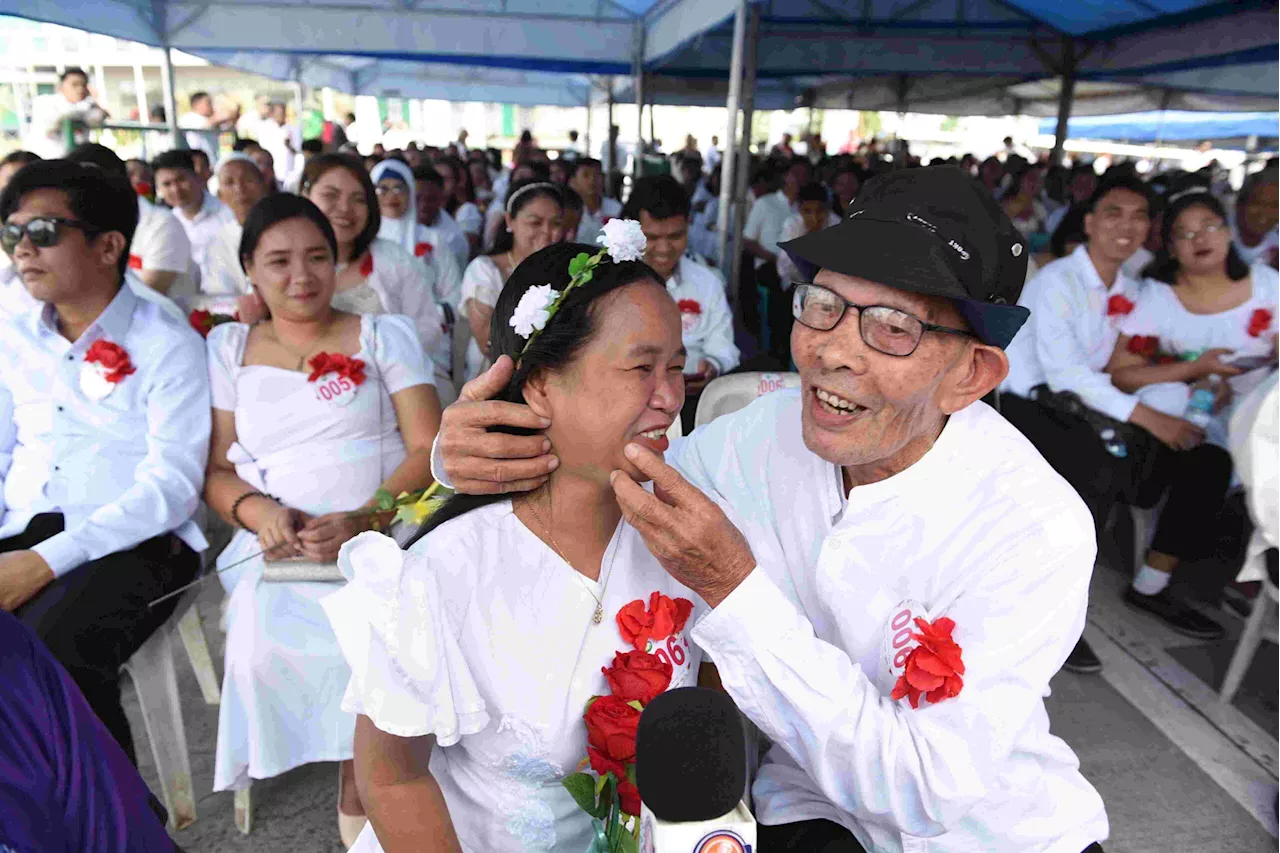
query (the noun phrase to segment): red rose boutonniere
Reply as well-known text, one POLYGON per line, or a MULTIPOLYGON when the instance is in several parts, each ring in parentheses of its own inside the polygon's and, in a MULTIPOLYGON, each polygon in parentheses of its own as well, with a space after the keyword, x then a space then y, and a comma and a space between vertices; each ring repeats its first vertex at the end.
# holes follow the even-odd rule
POLYGON ((645 706, 669 687, 674 672, 670 662, 662 660, 655 655, 640 651, 616 652, 612 667, 602 668, 613 695, 625 702, 635 701, 645 706))
POLYGON ((308 382, 316 382, 321 378, 331 373, 351 381, 357 387, 365 381, 365 362, 360 359, 340 354, 326 353, 322 352, 313 357, 308 363, 312 370, 308 378, 308 382))
POLYGON ((430 254, 433 252, 433 246, 431 243, 423 241, 424 242, 419 242, 415 245, 414 254, 415 256, 420 258, 430 254))
POLYGON ((639 651, 647 651, 650 640, 660 640, 680 632, 692 612, 692 602, 682 598, 674 600, 656 591, 652 593, 647 609, 642 600, 638 599, 623 607, 617 614, 617 623, 623 639, 639 651))
POLYGON ((1272 321, 1272 312, 1266 309, 1260 309, 1254 311, 1250 318, 1249 324, 1247 328, 1247 332, 1251 337, 1258 338, 1270 328, 1272 321))
POLYGON ((90 399, 101 400, 113 391, 116 386, 128 376, 136 372, 126 351, 119 345, 104 339, 99 339, 92 344, 86 352, 80 375, 80 388, 90 399))
POLYGON ((365 257, 360 266, 359 271, 361 275, 366 278, 370 276, 374 270, 374 264, 372 255, 372 251, 366 253, 365 257))
POLYGON ((128 257, 128 268, 135 271, 143 269, 143 261, 141 257, 131 253, 128 257))
POLYGON ((1148 358, 1155 358, 1159 352, 1159 336, 1139 336, 1131 337, 1126 348, 1131 353, 1148 358))
POLYGON ((682 299, 678 301, 678 308, 681 313, 701 314, 701 306, 695 299, 682 299))
POLYGON ((893 701, 907 696, 913 708, 918 708, 921 695, 926 696, 931 704, 956 696, 962 690, 965 668, 961 656, 962 650, 951 637, 955 624, 950 618, 942 617, 932 623, 920 618, 913 620, 922 633, 913 633, 912 637, 920 643, 907 656, 903 674, 899 678, 891 694, 893 701))
POLYGON ((1115 294, 1109 298, 1107 305, 1107 309, 1108 316, 1122 316, 1130 314, 1136 305, 1122 294, 1115 294))
POLYGON ((188 319, 192 328, 206 338, 213 328, 224 323, 238 321, 238 315, 216 314, 203 309, 196 309, 190 312, 188 319))

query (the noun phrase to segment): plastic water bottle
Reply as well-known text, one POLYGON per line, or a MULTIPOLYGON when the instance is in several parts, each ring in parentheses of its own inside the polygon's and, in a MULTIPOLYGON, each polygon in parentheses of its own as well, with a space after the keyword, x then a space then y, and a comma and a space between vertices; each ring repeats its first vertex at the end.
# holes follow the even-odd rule
POLYGON ((1217 395, 1217 389, 1222 380, 1218 375, 1211 375, 1195 385, 1183 416, 1188 421, 1203 430, 1207 429, 1213 418, 1217 395))
POLYGON ((1127 444, 1119 437, 1113 429, 1107 428, 1100 431, 1100 437, 1103 441, 1105 450, 1116 458, 1126 458, 1128 454, 1127 444))

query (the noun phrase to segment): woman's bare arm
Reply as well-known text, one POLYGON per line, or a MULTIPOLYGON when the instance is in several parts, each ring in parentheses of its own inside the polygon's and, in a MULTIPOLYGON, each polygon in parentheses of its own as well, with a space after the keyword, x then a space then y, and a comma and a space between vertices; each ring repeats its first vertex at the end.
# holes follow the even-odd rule
POLYGON ((412 738, 403 738, 380 731, 367 716, 359 715, 356 722, 354 745, 355 773, 360 799, 385 853, 461 853, 461 846, 451 820, 442 791, 429 770, 429 759, 436 740, 434 735, 412 738))

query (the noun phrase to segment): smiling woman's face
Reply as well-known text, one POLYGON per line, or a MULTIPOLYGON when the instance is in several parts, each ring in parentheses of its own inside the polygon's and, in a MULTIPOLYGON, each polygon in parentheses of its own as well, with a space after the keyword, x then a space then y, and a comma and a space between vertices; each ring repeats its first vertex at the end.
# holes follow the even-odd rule
POLYGON ((304 216, 278 222, 263 232, 251 258, 246 265, 246 274, 274 317, 303 321, 321 318, 328 312, 336 284, 335 261, 329 245, 320 229, 304 216))
POLYGON ((1171 228, 1172 252, 1179 264, 1180 271, 1195 275, 1209 275, 1225 271, 1231 236, 1224 220, 1213 211, 1197 204, 1181 211, 1171 228))
POLYGON ((369 222, 368 200, 363 186, 346 168, 329 168, 311 187, 307 196, 329 220, 340 246, 352 244, 369 222))

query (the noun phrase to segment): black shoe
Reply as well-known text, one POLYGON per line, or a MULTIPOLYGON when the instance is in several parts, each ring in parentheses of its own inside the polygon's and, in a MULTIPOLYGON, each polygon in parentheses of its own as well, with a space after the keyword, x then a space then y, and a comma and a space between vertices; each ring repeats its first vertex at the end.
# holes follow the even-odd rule
POLYGON ((1081 637, 1068 657, 1063 668, 1074 673, 1089 674, 1101 671, 1102 663, 1087 642, 1081 637))
POLYGON ((1221 625, 1198 611, 1180 598, 1173 596, 1167 588, 1156 595, 1143 595, 1131 587, 1125 592, 1125 601, 1128 605, 1148 612, 1158 617, 1176 632, 1195 639, 1212 640, 1221 638, 1225 633, 1221 625))

